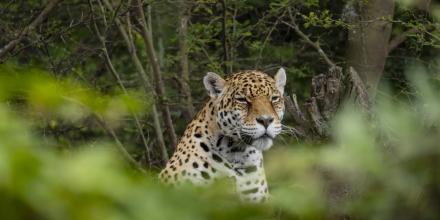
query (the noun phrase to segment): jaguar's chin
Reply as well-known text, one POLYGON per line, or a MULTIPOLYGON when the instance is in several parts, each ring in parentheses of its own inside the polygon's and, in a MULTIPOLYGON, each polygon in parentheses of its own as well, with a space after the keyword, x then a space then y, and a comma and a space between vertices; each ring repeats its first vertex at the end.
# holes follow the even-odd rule
POLYGON ((251 145, 254 147, 259 150, 264 151, 269 150, 273 143, 273 138, 267 135, 264 135, 260 137, 253 140, 251 145))

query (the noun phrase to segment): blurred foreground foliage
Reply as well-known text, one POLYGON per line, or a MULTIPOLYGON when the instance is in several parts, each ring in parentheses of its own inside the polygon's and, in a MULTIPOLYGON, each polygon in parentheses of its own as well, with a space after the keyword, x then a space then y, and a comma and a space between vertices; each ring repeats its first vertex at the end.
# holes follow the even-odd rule
POLYGON ((37 69, 22 69, 4 64, 1 68, 0 92, 2 101, 0 108, 0 219, 257 219, 339 219, 348 217, 358 219, 440 219, 440 187, 440 105, 438 82, 427 79, 421 68, 411 70, 408 76, 412 81, 414 96, 411 103, 388 99, 381 96, 372 115, 367 117, 348 104, 334 122, 334 140, 324 144, 294 144, 288 142, 274 146, 267 154, 266 165, 272 196, 268 203, 256 205, 239 203, 233 192, 232 184, 226 181, 205 189, 195 189, 190 186, 174 189, 165 187, 158 183, 154 172, 143 174, 129 168, 112 140, 96 140, 68 150, 57 150, 58 142, 46 137, 33 122, 42 117, 50 119, 57 118, 61 121, 80 121, 94 116, 113 127, 121 126, 118 122, 131 112, 141 112, 146 108, 137 93, 120 95, 117 90, 111 95, 104 95, 70 81, 51 78, 37 69))
POLYGON ((13 64, 0 65, 0 100, 8 100, 15 103, 19 102, 26 103, 33 112, 37 110, 55 115, 65 120, 69 120, 73 122, 92 114, 96 114, 105 116, 104 120, 116 120, 125 115, 131 112, 141 112, 146 106, 142 99, 141 94, 134 91, 125 94, 120 91, 115 91, 105 94, 97 92, 93 89, 85 87, 79 84, 77 80, 67 78, 59 79, 55 79, 46 72, 37 68, 20 68, 13 64))

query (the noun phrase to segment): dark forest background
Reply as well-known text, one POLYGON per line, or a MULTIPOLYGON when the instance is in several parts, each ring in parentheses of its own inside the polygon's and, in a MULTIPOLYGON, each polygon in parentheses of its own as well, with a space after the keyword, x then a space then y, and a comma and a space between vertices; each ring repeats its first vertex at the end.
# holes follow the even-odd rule
POLYGON ((440 198, 439 149, 440 100, 439 91, 440 4, 430 0, 276 0, 272 1, 254 0, 33 0, 27 1, 3 0, 0 4, 0 215, 10 218, 138 219, 246 219, 268 218, 283 219, 415 219, 438 219, 440 198), (237 203, 228 183, 216 185, 211 189, 169 189, 157 184, 156 175, 172 153, 186 126, 208 97, 202 83, 203 76, 210 71, 226 76, 241 70, 256 69, 272 75, 282 66, 287 72, 287 117, 283 123, 289 127, 267 154, 266 165, 273 198, 269 203, 256 206, 237 203))

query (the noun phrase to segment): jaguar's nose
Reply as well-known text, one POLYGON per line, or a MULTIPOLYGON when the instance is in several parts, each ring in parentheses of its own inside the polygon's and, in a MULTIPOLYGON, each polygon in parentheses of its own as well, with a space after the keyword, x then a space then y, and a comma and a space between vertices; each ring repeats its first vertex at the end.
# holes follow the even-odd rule
POLYGON ((261 124, 266 128, 272 123, 274 119, 272 118, 274 117, 268 116, 260 116, 256 118, 257 123, 261 124))

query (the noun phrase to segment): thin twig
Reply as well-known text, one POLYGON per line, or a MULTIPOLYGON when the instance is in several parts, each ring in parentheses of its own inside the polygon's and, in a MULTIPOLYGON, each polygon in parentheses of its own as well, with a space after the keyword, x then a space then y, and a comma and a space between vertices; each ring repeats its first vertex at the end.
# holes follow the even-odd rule
POLYGON ((121 152, 133 166, 137 168, 141 173, 146 174, 146 172, 142 167, 128 152, 125 147, 122 143, 117 136, 115 132, 111 127, 107 126, 103 119, 97 115, 95 114, 97 121, 113 138, 118 148, 121 152))
POLYGON ((273 32, 278 25, 280 21, 285 15, 286 11, 282 11, 284 12, 279 16, 270 29, 264 40, 259 52, 259 53, 255 66, 256 68, 259 67, 260 61, 261 61, 263 52, 267 44, 267 43, 273 32))
POLYGON ((288 8, 289 14, 291 21, 291 23, 290 23, 283 21, 281 22, 288 26, 292 28, 298 35, 317 51, 324 60, 330 67, 334 67, 336 66, 334 62, 329 59, 327 55, 322 49, 319 44, 319 41, 315 42, 314 42, 305 34, 301 31, 295 21, 295 19, 291 12, 290 8, 288 8))
MULTIPOLYGON (((94 112, 92 112, 92 114, 100 126, 110 134, 113 138, 116 144, 116 145, 121 152, 128 161, 131 164, 140 171, 140 172, 145 174, 146 172, 142 167, 127 151, 125 147, 122 143, 117 136, 115 132, 111 127, 106 124, 104 119, 99 115, 94 112)), ((89 108, 85 104, 75 99, 73 99, 69 97, 61 97, 65 100, 79 105, 85 108, 89 108)))

